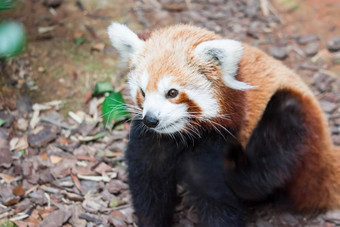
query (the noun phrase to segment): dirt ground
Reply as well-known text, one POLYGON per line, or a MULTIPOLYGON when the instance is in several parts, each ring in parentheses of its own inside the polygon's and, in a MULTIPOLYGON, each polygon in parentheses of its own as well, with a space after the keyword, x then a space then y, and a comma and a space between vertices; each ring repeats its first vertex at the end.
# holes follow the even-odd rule
MULTIPOLYGON (((13 10, 0 12, 0 20, 14 19, 23 23, 27 31, 27 46, 20 56, 1 63, 0 80, 0 118, 7 121, 0 128, 0 226, 52 226, 135 226, 135 219, 126 181, 124 151, 126 147, 129 123, 120 124, 111 132, 104 129, 101 116, 101 107, 104 97, 91 97, 96 82, 105 81, 111 83, 117 91, 126 91, 126 69, 120 64, 117 52, 111 47, 106 32, 107 26, 113 21, 125 23, 141 35, 145 34, 156 28, 177 23, 189 23, 207 28, 227 37, 246 42, 258 47, 278 59, 299 74, 317 96, 328 119, 334 143, 340 145, 340 48, 332 46, 332 39, 340 40, 340 2, 336 0, 260 0, 187 0, 146 0, 142 1, 132 0, 63 0, 57 8, 46 6, 59 0, 19 0, 13 10)), ((280 200, 247 205, 247 225, 260 227, 279 226, 331 226, 340 225, 340 210, 321 214, 295 214, 280 200)), ((185 196, 180 196, 174 219, 175 226, 196 226, 197 216, 194 209, 186 204, 185 196)), ((185 193, 179 188, 180 195, 185 193)))

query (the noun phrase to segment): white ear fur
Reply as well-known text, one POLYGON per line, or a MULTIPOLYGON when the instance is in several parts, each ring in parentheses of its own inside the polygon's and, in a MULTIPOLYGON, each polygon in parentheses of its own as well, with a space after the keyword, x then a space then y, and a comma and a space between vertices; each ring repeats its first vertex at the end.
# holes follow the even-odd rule
POLYGON ((243 50, 242 44, 237 41, 225 39, 226 40, 213 40, 200 43, 195 49, 194 54, 203 60, 217 63, 217 65, 221 68, 222 72, 223 79, 226 85, 231 88, 238 90, 246 90, 254 87, 244 82, 238 81, 235 77, 237 73, 238 68, 238 64, 242 56, 243 50))
POLYGON ((144 43, 144 41, 140 40, 137 35, 126 26, 125 25, 114 22, 108 27, 108 34, 113 46, 118 50, 121 56, 123 61, 126 61, 135 54, 143 47, 144 43))

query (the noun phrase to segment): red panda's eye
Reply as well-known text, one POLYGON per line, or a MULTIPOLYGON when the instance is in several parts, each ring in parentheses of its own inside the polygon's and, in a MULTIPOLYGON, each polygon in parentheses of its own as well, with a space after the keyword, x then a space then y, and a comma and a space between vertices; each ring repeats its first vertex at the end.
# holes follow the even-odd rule
POLYGON ((140 91, 143 97, 145 97, 145 94, 142 88, 140 88, 140 91))
POLYGON ((167 94, 167 96, 166 94, 167 98, 173 98, 177 97, 178 93, 179 93, 178 90, 174 89, 170 89, 167 94))

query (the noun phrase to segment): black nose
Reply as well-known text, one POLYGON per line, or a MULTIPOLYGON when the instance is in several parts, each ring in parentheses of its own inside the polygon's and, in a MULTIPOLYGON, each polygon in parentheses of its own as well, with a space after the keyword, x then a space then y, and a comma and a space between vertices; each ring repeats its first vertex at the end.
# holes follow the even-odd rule
POLYGON ((143 123, 147 126, 151 128, 154 128, 158 125, 159 121, 155 116, 149 113, 146 113, 146 114, 143 119, 143 123))

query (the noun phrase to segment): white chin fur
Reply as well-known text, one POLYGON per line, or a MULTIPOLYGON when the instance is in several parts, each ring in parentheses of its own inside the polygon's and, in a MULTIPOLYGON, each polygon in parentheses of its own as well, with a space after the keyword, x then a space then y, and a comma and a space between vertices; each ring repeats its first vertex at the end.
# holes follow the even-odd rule
POLYGON ((187 120, 182 119, 180 120, 179 120, 174 123, 173 123, 166 125, 159 125, 155 128, 153 128, 153 130, 159 133, 164 134, 171 134, 182 131, 184 129, 187 122, 187 120))

